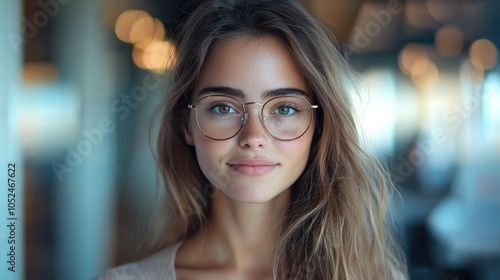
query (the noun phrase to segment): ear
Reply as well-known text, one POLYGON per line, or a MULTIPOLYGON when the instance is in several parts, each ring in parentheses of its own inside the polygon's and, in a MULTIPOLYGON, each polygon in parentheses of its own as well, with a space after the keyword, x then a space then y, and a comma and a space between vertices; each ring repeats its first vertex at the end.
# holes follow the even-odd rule
POLYGON ((194 146, 194 142, 192 134, 191 126, 188 122, 184 127, 184 132, 185 140, 188 145, 194 146))

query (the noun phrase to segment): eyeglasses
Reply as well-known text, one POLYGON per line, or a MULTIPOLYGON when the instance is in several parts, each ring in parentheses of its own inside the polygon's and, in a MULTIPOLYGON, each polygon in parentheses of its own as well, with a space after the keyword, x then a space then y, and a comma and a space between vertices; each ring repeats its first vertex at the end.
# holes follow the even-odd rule
POLYGON ((262 105, 261 113, 259 117, 261 123, 270 135, 279 140, 288 141, 297 139, 306 133, 311 124, 313 117, 313 109, 318 108, 318 105, 311 105, 306 99, 296 96, 283 96, 272 98, 264 103, 254 102, 242 103, 232 97, 224 95, 209 95, 200 99, 196 105, 188 105, 188 108, 195 109, 195 117, 197 125, 200 131, 207 137, 214 140, 226 140, 235 136, 247 122, 249 117, 245 106, 252 105, 262 105))

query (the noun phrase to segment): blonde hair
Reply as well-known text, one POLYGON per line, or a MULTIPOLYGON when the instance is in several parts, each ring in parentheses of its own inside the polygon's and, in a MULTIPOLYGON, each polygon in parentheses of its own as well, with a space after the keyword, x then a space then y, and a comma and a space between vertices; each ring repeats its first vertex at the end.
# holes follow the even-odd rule
POLYGON ((355 83, 355 75, 336 46, 336 42, 327 29, 302 7, 293 1, 211 1, 203 3, 192 13, 179 36, 177 64, 173 73, 172 87, 162 105, 157 147, 157 161, 167 190, 166 203, 169 215, 160 219, 163 224, 160 237, 154 240, 154 245, 159 248, 175 243, 198 232, 206 221, 210 203, 209 183, 201 171, 196 159, 194 148, 185 143, 184 132, 189 116, 188 107, 196 82, 206 59, 221 42, 241 35, 260 36, 274 36, 281 41, 304 76, 315 102, 320 105, 316 113, 316 123, 309 161, 302 175, 292 187, 292 200, 282 221, 281 236, 277 245, 273 272, 274 278, 300 279, 392 279, 399 275, 406 278, 405 261, 387 226, 386 215, 392 187, 386 173, 377 162, 364 152, 360 145, 348 88, 355 83))

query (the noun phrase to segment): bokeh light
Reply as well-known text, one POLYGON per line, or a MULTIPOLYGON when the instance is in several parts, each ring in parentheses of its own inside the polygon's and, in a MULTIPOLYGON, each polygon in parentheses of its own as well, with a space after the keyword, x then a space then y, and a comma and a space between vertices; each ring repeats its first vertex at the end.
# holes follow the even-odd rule
POLYGON ((140 42, 144 40, 151 41, 156 40, 160 40, 164 39, 165 35, 165 29, 161 21, 155 18, 151 17, 142 17, 133 24, 130 31, 130 42, 135 43, 140 42))
POLYGON ((147 69, 156 72, 164 72, 170 70, 176 62, 176 52, 175 45, 170 41, 152 41, 146 44, 139 44, 134 47, 132 54, 132 58, 135 64, 139 67, 143 69, 147 69))
POLYGON ((497 57, 498 55, 496 46, 488 39, 479 39, 472 44, 470 48, 470 60, 473 66, 480 70, 488 70, 492 68, 496 65, 497 61, 497 57))
POLYGON ((399 65, 402 72, 408 75, 409 75, 412 69, 414 63, 419 60, 428 58, 427 55, 426 50, 421 46, 417 44, 411 43, 403 47, 403 48, 400 52, 398 58, 399 65))
POLYGON ((118 18, 115 25, 115 32, 118 38, 124 42, 134 44, 132 52, 132 59, 135 65, 139 68, 156 72, 164 72, 171 69, 176 60, 176 54, 175 45, 171 42, 165 40, 166 36, 165 28, 162 22, 158 19, 151 16, 146 12, 139 10, 130 10, 122 13, 118 18))
POLYGON ((456 14, 456 12, 454 8, 456 3, 452 1, 446 0, 428 0, 427 3, 427 9, 429 14, 435 19, 441 22, 446 22, 453 18, 456 14))
POLYGON ((414 84, 418 87, 423 89, 431 87, 437 84, 439 80, 439 71, 435 63, 426 57, 421 57, 414 62, 410 72, 411 79, 414 84))
POLYGON ((147 12, 140 10, 129 10, 122 13, 117 19, 115 25, 115 33, 118 38, 122 41, 128 43, 132 43, 131 36, 131 31, 134 24, 144 18, 152 18, 147 12))
POLYGON ((445 57, 450 57, 448 58, 454 57, 461 53, 463 48, 463 35, 460 29, 455 26, 451 25, 447 25, 440 28, 437 32, 435 36, 435 46, 438 53, 445 57))
POLYGON ((405 9, 405 13, 407 21, 412 25, 418 28, 425 29, 433 29, 436 23, 430 15, 425 4, 421 2, 407 2, 405 9))

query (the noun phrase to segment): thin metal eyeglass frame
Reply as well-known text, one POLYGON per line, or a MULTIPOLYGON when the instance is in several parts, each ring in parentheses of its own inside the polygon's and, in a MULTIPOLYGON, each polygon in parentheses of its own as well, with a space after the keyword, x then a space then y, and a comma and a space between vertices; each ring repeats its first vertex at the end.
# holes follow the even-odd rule
POLYGON ((224 95, 208 95, 199 99, 196 105, 188 104, 188 109, 195 109, 195 118, 197 126, 201 133, 206 137, 210 139, 218 141, 222 141, 230 139, 236 136, 241 130, 248 120, 248 113, 246 110, 246 105, 260 105, 262 106, 259 117, 261 124, 269 135, 278 140, 283 141, 292 141, 297 139, 303 136, 308 130, 311 124, 314 117, 314 109, 319 108, 319 105, 315 105, 311 104, 308 100, 299 96, 293 96, 294 98, 298 98, 306 102, 310 106, 311 110, 311 116, 307 127, 302 134, 294 138, 290 139, 282 139, 277 137, 270 133, 268 129, 264 123, 263 114, 264 108, 270 101, 277 99, 285 97, 281 96, 274 97, 270 99, 263 103, 259 102, 252 102, 242 103, 238 100, 230 96, 224 95), (198 120, 198 116, 196 112, 198 104, 204 99, 211 97, 221 97, 233 99, 236 103, 240 104, 243 109, 244 114, 241 120, 241 124, 239 129, 232 136, 225 138, 221 139, 212 137, 207 135, 201 128, 198 120))

